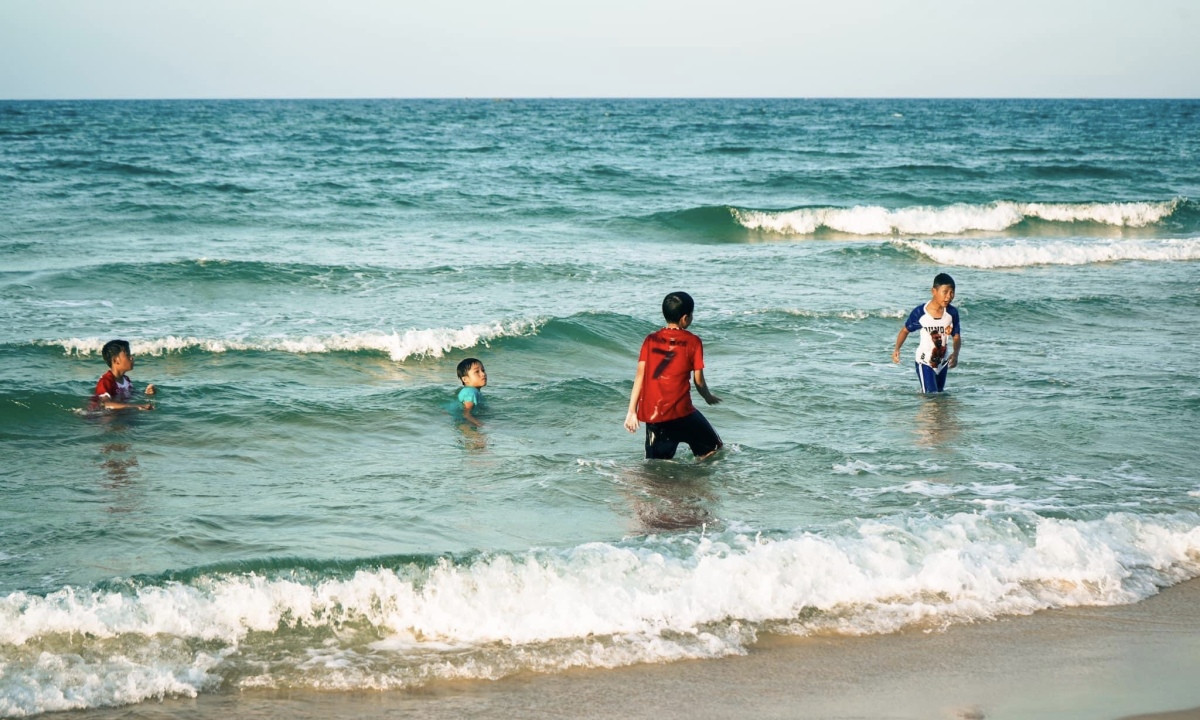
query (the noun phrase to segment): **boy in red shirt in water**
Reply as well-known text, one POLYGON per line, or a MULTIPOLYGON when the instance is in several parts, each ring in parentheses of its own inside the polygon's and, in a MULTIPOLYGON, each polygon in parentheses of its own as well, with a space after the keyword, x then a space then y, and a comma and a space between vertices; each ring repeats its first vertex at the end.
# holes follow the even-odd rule
MULTIPOLYGON (((98 381, 92 399, 93 404, 108 409, 127 409, 150 410, 154 408, 150 403, 141 404, 129 403, 133 395, 132 381, 127 374, 135 366, 129 343, 124 340, 112 340, 104 345, 101 354, 110 369, 98 381)), ((154 395, 156 391, 154 384, 148 384, 144 390, 144 395, 154 395)))
POLYGON ((693 320, 694 300, 685 292, 673 292, 663 300, 663 310, 666 326, 646 337, 642 345, 627 415, 624 425, 629 432, 635 433, 640 422, 646 422, 646 458, 651 459, 672 459, 680 442, 688 444, 697 459, 705 459, 721 448, 723 443, 703 415, 691 403, 689 373, 698 393, 710 404, 717 404, 721 400, 709 391, 703 375, 703 347, 699 337, 687 331, 693 320))

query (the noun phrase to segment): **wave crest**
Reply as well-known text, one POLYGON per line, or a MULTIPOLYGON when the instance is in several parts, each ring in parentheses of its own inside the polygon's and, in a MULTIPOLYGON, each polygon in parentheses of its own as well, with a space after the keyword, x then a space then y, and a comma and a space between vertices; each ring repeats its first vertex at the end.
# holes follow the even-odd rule
POLYGON ((1160 223, 1174 213, 1183 201, 1175 199, 1167 202, 1059 203, 1029 203, 1002 201, 979 205, 957 204, 942 207, 922 206, 894 209, 878 206, 824 207, 777 211, 730 208, 735 221, 744 228, 792 236, 812 235, 821 230, 864 236, 883 236, 906 235, 928 236, 975 232, 1000 232, 1031 219, 1052 223, 1090 223, 1123 228, 1141 228, 1160 223))
POLYGON ((941 265, 969 267, 987 269, 1021 267, 1040 265, 1078 265, 1136 260, 1155 261, 1189 261, 1200 260, 1200 238, 1181 239, 1133 240, 1073 242, 1067 241, 1032 241, 1022 240, 1004 243, 955 243, 940 244, 919 240, 896 240, 891 243, 896 247, 911 250, 941 265))
POLYGON ((543 672, 743 653, 759 632, 859 635, 894 632, 905 627, 936 627, 1058 607, 1133 603, 1166 586, 1200 575, 1200 519, 1193 512, 1148 519, 1118 513, 1087 522, 1018 515, 959 514, 946 518, 893 518, 844 524, 830 533, 684 535, 451 560, 363 565, 356 571, 331 575, 297 569, 261 574, 202 574, 185 581, 151 580, 95 589, 67 588, 42 596, 16 592, 0 598, 0 683, 27 688, 22 693, 0 692, 0 716, 117 704, 168 694, 194 694, 226 683, 236 687, 348 689, 417 687, 437 678, 493 678, 528 670, 543 672), (280 656, 281 644, 307 649, 280 656))
MULTIPOLYGON (((470 325, 459 328, 437 328, 387 332, 377 331, 292 338, 202 338, 191 336, 167 336, 159 338, 130 341, 133 352, 140 355, 159 356, 196 350, 211 353, 240 352, 280 352, 298 354, 347 352, 369 352, 386 354, 394 361, 401 362, 410 358, 438 358, 451 351, 472 348, 506 336, 523 336, 536 334, 543 323, 538 320, 518 320, 514 321, 470 325)), ((61 346, 68 355, 85 356, 98 355, 107 339, 91 337, 55 340, 38 343, 47 346, 61 346)))

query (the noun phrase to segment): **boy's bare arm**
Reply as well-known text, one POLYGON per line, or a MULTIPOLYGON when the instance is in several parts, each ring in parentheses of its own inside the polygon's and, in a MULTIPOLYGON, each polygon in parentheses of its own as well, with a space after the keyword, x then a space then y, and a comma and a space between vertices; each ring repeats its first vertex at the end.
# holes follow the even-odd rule
POLYGON ((693 374, 693 382, 697 391, 704 399, 709 404, 717 404, 721 402, 720 398, 711 393, 705 381, 702 369, 696 369, 693 374))
POLYGON ((898 363, 900 359, 900 355, 899 355, 901 347, 909 335, 909 332, 907 328, 902 326, 897 336, 892 356, 893 363, 898 363))
POLYGON ((477 427, 482 427, 482 422, 473 416, 472 411, 474 407, 475 403, 471 402, 463 402, 463 416, 466 421, 477 427))
POLYGON ((637 431, 639 424, 636 413, 639 400, 641 396, 644 373, 646 364, 645 361, 639 361, 628 407, 624 426, 629 432, 633 433, 637 431))
POLYGON ((953 368, 957 366, 959 352, 961 347, 961 336, 957 334, 952 336, 952 351, 948 361, 949 367, 953 368))
POLYGON ((155 407, 151 403, 137 404, 112 401, 101 401, 101 405, 106 409, 115 410, 133 409, 142 410, 151 410, 155 407))

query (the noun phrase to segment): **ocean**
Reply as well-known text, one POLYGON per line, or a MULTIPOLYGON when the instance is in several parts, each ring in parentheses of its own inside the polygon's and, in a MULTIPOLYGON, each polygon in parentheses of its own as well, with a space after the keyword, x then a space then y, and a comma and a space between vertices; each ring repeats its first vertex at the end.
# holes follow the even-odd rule
POLYGON ((1048 609, 1136 603, 1200 571, 1200 101, 903 100, 0 101, 0 717, 252 691, 418 691, 446 682, 738 655, 771 636, 848 638, 986 622, 1048 609), (727 444, 710 462, 643 460, 642 436, 622 429, 641 338, 662 325, 661 298, 676 289, 693 295, 709 385, 722 404, 700 407, 727 444), (943 396, 919 395, 910 337, 898 366, 890 358, 897 331, 941 271, 956 278, 963 347, 943 396), (112 337, 132 343, 135 385, 156 384, 153 412, 92 412, 87 399, 105 367, 99 349, 112 337), (477 432, 455 418, 456 363, 477 356, 489 373, 477 432))

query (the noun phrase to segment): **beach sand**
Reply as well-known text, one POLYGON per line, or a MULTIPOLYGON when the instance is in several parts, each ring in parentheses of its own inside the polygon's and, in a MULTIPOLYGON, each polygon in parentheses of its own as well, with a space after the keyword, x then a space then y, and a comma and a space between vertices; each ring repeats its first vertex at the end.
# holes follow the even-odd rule
POLYGON ((866 638, 764 638, 744 657, 543 675, 529 674, 493 682, 442 683, 417 692, 325 693, 301 691, 203 696, 194 700, 169 700, 122 708, 72 713, 92 719, 329 718, 642 718, 664 720, 749 717, 756 718, 937 719, 1137 718, 1160 720, 1200 720, 1200 579, 1168 589, 1142 602, 1128 606, 1058 610, 929 632, 916 631, 866 638))

